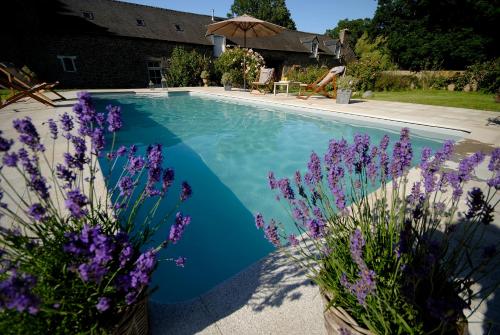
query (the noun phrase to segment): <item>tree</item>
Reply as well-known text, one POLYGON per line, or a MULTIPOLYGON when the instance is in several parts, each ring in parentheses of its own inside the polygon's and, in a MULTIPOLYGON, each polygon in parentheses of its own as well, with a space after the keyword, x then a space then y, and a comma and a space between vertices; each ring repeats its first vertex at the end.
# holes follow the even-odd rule
POLYGON ((362 36, 364 32, 368 31, 371 25, 371 18, 358 19, 350 20, 346 18, 346 19, 339 20, 336 27, 332 29, 327 29, 325 34, 335 39, 339 38, 339 34, 342 29, 349 29, 350 35, 350 42, 352 46, 356 45, 358 39, 362 36))
POLYGON ((413 1, 401 0, 379 0, 370 31, 371 38, 381 35, 387 37, 387 45, 394 61, 404 68, 415 70, 430 68, 462 69, 468 65, 499 56, 500 42, 497 35, 500 18, 500 0, 417 0, 413 1))
POLYGON ((231 10, 232 13, 227 14, 228 17, 232 17, 233 13, 239 15, 247 14, 255 17, 284 27, 291 30, 296 30, 296 26, 286 5, 285 0, 234 0, 231 10))

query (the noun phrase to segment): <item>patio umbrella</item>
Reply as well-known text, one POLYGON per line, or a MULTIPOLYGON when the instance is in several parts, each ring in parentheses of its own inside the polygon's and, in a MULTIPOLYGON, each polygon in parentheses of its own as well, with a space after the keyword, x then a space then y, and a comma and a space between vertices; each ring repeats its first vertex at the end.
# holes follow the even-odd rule
MULTIPOLYGON (((254 17, 244 14, 244 15, 236 17, 223 21, 211 24, 207 26, 207 31, 206 35, 216 34, 228 37, 243 37, 244 43, 244 48, 246 48, 246 39, 254 37, 264 37, 277 35, 282 32, 285 28, 275 24, 254 18, 254 17)), ((244 67, 243 71, 244 85, 244 89, 246 89, 246 80, 245 76, 246 66, 246 60, 244 54, 244 67)))

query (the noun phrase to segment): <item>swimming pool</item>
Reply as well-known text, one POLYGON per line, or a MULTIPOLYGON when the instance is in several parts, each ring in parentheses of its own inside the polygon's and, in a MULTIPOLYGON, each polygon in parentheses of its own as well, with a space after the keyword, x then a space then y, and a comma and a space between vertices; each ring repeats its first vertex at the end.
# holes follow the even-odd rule
MULTIPOLYGON (((153 278, 153 285, 159 285, 159 290, 154 293, 152 300, 164 303, 188 300, 201 294, 235 274, 272 251, 273 247, 254 226, 253 214, 258 211, 262 212, 265 218, 275 217, 292 226, 267 184, 267 174, 271 169, 278 177, 291 176, 298 169, 304 172, 312 149, 323 156, 330 139, 344 137, 350 142, 356 133, 367 132, 376 143, 387 133, 393 142, 398 138, 401 125, 388 125, 343 119, 336 116, 321 116, 304 109, 284 108, 277 105, 262 105, 242 100, 230 100, 208 95, 186 94, 163 96, 118 95, 96 96, 96 105, 100 111, 108 104, 121 105, 124 127, 118 135, 117 146, 137 144, 140 152, 144 153, 148 144, 161 143, 164 147, 165 165, 176 169, 176 182, 171 190, 179 190, 180 181, 186 180, 192 185, 193 197, 184 204, 183 212, 192 216, 192 222, 187 228, 181 241, 166 251, 166 257, 186 256, 186 268, 179 268, 169 262, 160 265, 153 278)), ((449 134, 444 135, 421 130, 411 132, 415 157, 419 157, 422 148, 426 146, 436 149, 449 134)), ((169 225, 157 233, 159 242, 168 236, 169 225)), ((165 210, 170 209, 177 197, 177 193, 165 205, 165 210)))

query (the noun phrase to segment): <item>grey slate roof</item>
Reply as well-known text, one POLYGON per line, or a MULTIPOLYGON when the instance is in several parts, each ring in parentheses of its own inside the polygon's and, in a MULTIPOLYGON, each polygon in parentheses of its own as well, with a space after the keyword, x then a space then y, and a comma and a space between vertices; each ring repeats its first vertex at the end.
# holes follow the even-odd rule
MULTIPOLYGON (((83 12, 92 12, 93 18, 89 22, 105 29, 107 33, 119 36, 170 41, 174 42, 203 45, 212 45, 211 38, 205 36, 207 24, 213 23, 211 16, 184 12, 112 0, 59 0, 65 8, 63 14, 83 18, 83 12), (136 19, 144 20, 144 26, 138 26, 136 19)), ((273 50, 307 53, 311 50, 301 41, 312 40, 316 35, 319 41, 319 48, 321 52, 333 55, 334 45, 333 49, 329 46, 333 40, 327 36, 297 31, 286 30, 282 33, 273 37, 247 38, 247 47, 257 49, 273 50)), ((243 38, 227 38, 229 42, 243 46, 243 38)), ((217 17, 216 21, 224 20, 224 18, 217 17)))

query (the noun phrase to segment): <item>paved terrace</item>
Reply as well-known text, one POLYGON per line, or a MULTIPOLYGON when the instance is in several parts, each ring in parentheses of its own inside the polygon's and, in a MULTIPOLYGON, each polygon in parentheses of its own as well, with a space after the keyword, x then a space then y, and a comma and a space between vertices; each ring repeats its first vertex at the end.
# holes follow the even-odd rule
MULTIPOLYGON (((194 300, 182 303, 166 305, 150 303, 152 334, 325 334, 322 315, 322 304, 317 287, 312 284, 303 271, 288 263, 284 255, 276 252, 268 256, 194 300)), ((280 104, 321 110, 320 114, 331 113, 356 118, 367 118, 372 121, 390 120, 432 127, 434 132, 447 132, 451 129, 461 131, 464 139, 458 144, 456 160, 466 154, 481 150, 487 153, 496 145, 500 144, 500 125, 494 121, 500 113, 467 109, 389 102, 354 100, 350 105, 338 105, 332 100, 321 97, 313 97, 308 100, 301 100, 282 94, 254 95, 236 90, 226 92, 221 87, 196 88, 169 89, 169 91, 189 91, 214 94, 233 98, 280 104)), ((12 120, 29 115, 37 126, 58 114, 71 110, 77 91, 68 91, 63 94, 70 100, 58 102, 56 108, 48 108, 32 100, 24 100, 0 110, 0 128, 8 138, 16 136, 11 128, 12 120)), ((469 327, 470 334, 483 334, 482 319, 500 320, 500 297, 493 297, 487 302, 482 304, 471 320, 469 327)), ((88 90, 95 93, 135 92, 145 94, 166 94, 160 89, 138 89, 136 90, 88 90)), ((495 223, 491 227, 490 240, 498 243, 500 235, 499 213, 497 209, 495 223)), ((486 167, 483 163, 478 174, 479 178, 470 184, 477 185, 484 183, 486 167)), ((50 143, 49 134, 45 131, 40 133, 46 143, 50 143)), ((65 149, 61 145, 56 144, 56 156, 65 149)))

